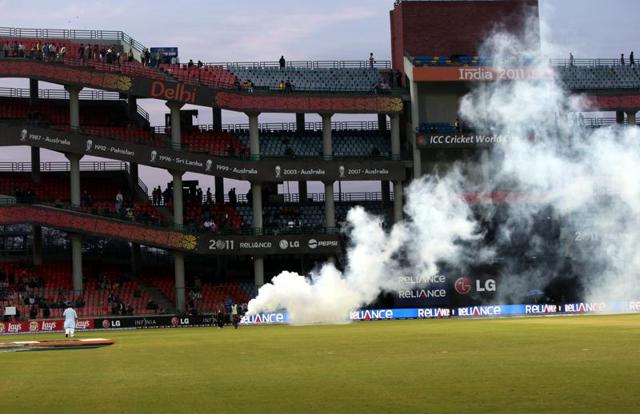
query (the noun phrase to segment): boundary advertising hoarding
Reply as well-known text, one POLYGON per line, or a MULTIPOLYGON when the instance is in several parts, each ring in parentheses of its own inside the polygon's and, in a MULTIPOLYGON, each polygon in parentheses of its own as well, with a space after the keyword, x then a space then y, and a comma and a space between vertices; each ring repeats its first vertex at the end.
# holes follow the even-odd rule
MULTIPOLYGON (((485 318, 531 316, 541 316, 594 314, 640 313, 640 300, 630 302, 584 302, 560 305, 542 304, 488 305, 452 308, 436 307, 431 308, 383 309, 367 309, 350 312, 349 321, 368 321, 414 319, 430 319, 454 317, 465 318, 485 318)), ((158 316, 130 317, 108 317, 92 319, 78 319, 77 330, 107 330, 130 329, 205 327, 214 325, 215 319, 213 315, 180 316, 176 315, 162 315, 158 316)), ((20 334, 62 332, 63 320, 39 320, 12 322, 0 322, 0 334, 20 334)), ((255 315, 246 315, 241 318, 240 325, 268 325, 289 323, 288 312, 259 313, 255 315)))

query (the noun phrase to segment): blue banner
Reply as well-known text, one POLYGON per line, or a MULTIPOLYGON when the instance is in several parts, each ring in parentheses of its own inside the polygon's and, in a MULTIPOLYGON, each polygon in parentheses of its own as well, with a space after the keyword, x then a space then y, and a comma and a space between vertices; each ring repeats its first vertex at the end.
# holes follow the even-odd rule
MULTIPOLYGON (((365 321, 411 319, 428 319, 454 317, 467 318, 487 318, 534 315, 555 315, 562 314, 627 313, 640 312, 640 301, 634 302, 599 302, 558 305, 547 304, 527 305, 522 304, 508 305, 495 305, 473 306, 453 308, 405 308, 383 309, 367 309, 351 312, 348 318, 352 321, 365 321)), ((242 317, 240 324, 247 325, 274 324, 288 324, 288 312, 284 312, 264 313, 242 317)))

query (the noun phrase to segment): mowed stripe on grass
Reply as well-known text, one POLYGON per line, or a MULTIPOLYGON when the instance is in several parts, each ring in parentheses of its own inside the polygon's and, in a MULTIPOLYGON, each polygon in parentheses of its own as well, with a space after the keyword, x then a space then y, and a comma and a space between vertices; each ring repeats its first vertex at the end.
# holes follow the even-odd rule
MULTIPOLYGON (((109 413, 113 412, 196 413, 298 413, 319 412, 408 413, 631 412, 640 406, 640 315, 619 316, 564 317, 485 320, 443 320, 366 322, 335 326, 269 326, 216 329, 212 328, 173 329, 101 332, 100 336, 115 340, 115 345, 103 349, 71 352, 7 353, 0 355, 3 373, 0 377, 1 413, 109 413)), ((18 340, 55 338, 61 335, 20 336, 18 340)), ((79 336, 95 337, 97 333, 84 333, 79 336)), ((1 341, 17 340, 12 337, 1 337, 1 341)))

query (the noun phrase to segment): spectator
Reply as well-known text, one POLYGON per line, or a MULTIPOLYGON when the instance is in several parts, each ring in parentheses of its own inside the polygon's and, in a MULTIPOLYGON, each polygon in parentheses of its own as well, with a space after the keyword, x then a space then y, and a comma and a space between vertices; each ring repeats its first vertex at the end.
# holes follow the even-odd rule
POLYGON ((38 314, 38 309, 37 305, 33 304, 30 309, 29 318, 32 319, 36 319, 38 314))
POLYGON ((629 56, 629 61, 630 66, 635 66, 634 52, 632 50, 629 56))
POLYGON ((131 48, 128 53, 128 57, 127 58, 128 62, 133 62, 134 58, 134 56, 131 48))
POLYGON ((369 58, 369 66, 370 68, 374 68, 375 62, 374 55, 371 51, 369 58))
POLYGON ((192 68, 194 65, 194 63, 192 59, 190 59, 188 63, 188 68, 192 68))
POLYGON ((284 57, 285 56, 281 56, 281 58, 279 60, 279 65, 280 69, 284 69, 286 65, 286 61, 284 57))
POLYGON ((284 81, 285 80, 281 80, 279 84, 278 89, 282 92, 284 92, 286 87, 286 85, 284 81))
POLYGON ((123 206, 123 203, 124 199, 122 193, 119 191, 116 196, 115 206, 116 212, 120 212, 123 206))
POLYGON ((574 57, 572 53, 570 53, 569 58, 569 66, 572 67, 574 66, 574 57))
POLYGON ((623 67, 625 64, 624 53, 622 53, 621 56, 620 61, 620 63, 623 67))
POLYGON ((212 203, 212 194, 209 187, 208 189, 207 187, 206 196, 206 201, 208 204, 212 203))

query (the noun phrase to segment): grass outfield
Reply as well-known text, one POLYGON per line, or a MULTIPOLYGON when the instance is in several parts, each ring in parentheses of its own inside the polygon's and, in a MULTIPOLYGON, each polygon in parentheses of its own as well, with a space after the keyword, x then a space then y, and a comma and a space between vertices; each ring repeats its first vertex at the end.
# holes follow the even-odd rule
MULTIPOLYGON (((382 413, 603 413, 640 412, 640 315, 484 320, 445 320, 365 322, 339 326, 290 327, 286 326, 242 327, 238 329, 193 328, 81 333, 80 337, 105 337, 117 341, 112 347, 94 350, 0 353, 0 413, 119 413, 142 412, 165 413, 334 413, 345 412, 382 413)), ((61 334, 0 337, 0 341, 63 338, 61 334)))

